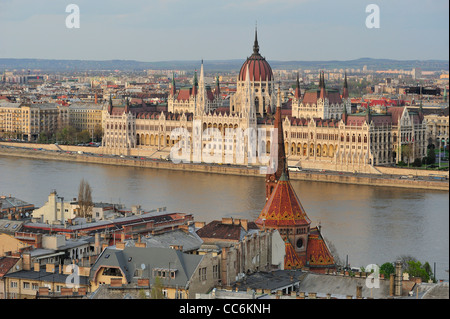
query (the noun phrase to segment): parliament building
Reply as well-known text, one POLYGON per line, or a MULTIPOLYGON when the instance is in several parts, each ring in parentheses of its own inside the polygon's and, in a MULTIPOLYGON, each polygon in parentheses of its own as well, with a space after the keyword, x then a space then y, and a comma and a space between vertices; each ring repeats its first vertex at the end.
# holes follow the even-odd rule
MULTIPOLYGON (((223 161, 217 161, 226 164, 225 153, 230 151, 235 152, 238 148, 236 137, 230 141, 226 134, 228 128, 244 130, 252 129, 264 129, 268 132, 274 128, 274 117, 277 105, 282 103, 272 70, 265 58, 261 56, 256 31, 252 55, 245 60, 238 75, 236 92, 230 97, 229 106, 224 107, 221 98, 218 76, 213 87, 205 84, 204 67, 202 60, 199 78, 195 72, 192 86, 178 88, 173 77, 166 109, 156 111, 145 104, 139 105, 130 105, 127 99, 109 99, 105 104, 102 112, 103 138, 102 145, 105 154, 150 156, 154 157, 169 158, 171 149, 181 140, 171 134, 174 129, 183 129, 190 135, 184 143, 189 143, 191 152, 190 161, 194 158, 193 150, 199 136, 203 147, 222 150, 223 161), (222 135, 222 139, 215 139, 215 143, 209 143, 202 140, 201 135, 209 127, 222 135)), ((346 76, 342 85, 342 91, 326 87, 323 70, 320 74, 319 88, 310 90, 301 90, 298 77, 290 109, 282 114, 284 144, 288 165, 306 168, 367 173, 377 173, 375 166, 390 165, 400 161, 411 162, 416 158, 426 157, 427 143, 427 124, 421 109, 415 110, 405 107, 391 107, 382 113, 373 112, 369 107, 362 112, 352 114, 346 76), (408 144, 408 152, 403 151, 408 144)), ((239 163, 234 156, 234 164, 249 164, 248 158, 239 163)), ((267 139, 266 152, 270 153, 270 139, 267 139)), ((244 147, 248 146, 247 138, 244 147)))

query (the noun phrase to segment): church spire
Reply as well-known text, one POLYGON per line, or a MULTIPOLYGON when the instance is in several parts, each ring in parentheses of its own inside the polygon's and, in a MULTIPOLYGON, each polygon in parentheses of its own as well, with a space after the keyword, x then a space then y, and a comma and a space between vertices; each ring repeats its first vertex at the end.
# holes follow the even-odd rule
POLYGON ((266 174, 266 201, 269 199, 276 185, 283 174, 289 179, 289 173, 287 164, 287 160, 285 151, 284 138, 284 133, 282 125, 281 102, 281 89, 279 86, 277 96, 277 104, 274 123, 274 128, 277 132, 277 142, 278 146, 277 161, 277 167, 275 172, 271 174, 266 174))
POLYGON ((175 96, 176 92, 175 77, 173 72, 172 74, 172 78, 171 87, 170 94, 171 96, 175 96))
POLYGON ((301 97, 301 91, 300 86, 299 75, 297 72, 296 87, 294 94, 294 96, 298 101, 301 97))
POLYGON ((198 96, 197 103, 199 104, 197 108, 197 111, 208 112, 206 98, 206 91, 204 79, 203 59, 202 58, 201 64, 200 77, 198 85, 198 96))
POLYGON ((257 37, 257 28, 255 25, 255 38, 254 42, 253 51, 254 54, 258 54, 259 56, 259 47, 257 37))
POLYGON ((345 71, 344 79, 343 92, 343 96, 341 96, 345 99, 349 97, 348 91, 347 76, 345 71))
POLYGON ((320 98, 324 99, 326 94, 325 85, 324 77, 324 73, 325 72, 321 71, 321 76, 319 85, 320 89, 320 98))

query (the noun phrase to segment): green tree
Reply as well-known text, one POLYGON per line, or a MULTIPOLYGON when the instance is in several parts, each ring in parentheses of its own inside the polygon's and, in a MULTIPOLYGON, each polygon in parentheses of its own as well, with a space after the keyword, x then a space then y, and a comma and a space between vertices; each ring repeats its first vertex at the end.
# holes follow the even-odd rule
POLYGON ((436 159, 436 154, 434 148, 431 148, 427 150, 427 165, 430 165, 435 163, 436 159))
POLYGON ((421 167, 422 165, 422 160, 420 158, 416 158, 413 163, 412 166, 415 167, 421 167))
POLYGON ((405 270, 410 276, 415 277, 419 277, 423 280, 421 281, 427 282, 430 278, 429 274, 427 272, 423 267, 420 261, 408 261, 406 270, 405 270))
POLYGON ((151 289, 151 298, 154 299, 163 299, 162 286, 161 280, 159 277, 155 277, 155 281, 151 289))
POLYGON ((384 278, 389 278, 390 274, 394 273, 395 271, 395 269, 392 263, 388 262, 382 264, 380 268, 380 274, 382 274, 386 277, 384 278))
POLYGON ((103 136, 103 130, 101 126, 102 125, 97 124, 94 128, 94 133, 93 131, 94 139, 96 142, 100 142, 103 136))
POLYGON ((78 133, 77 134, 77 142, 80 143, 89 143, 91 140, 91 135, 89 131, 88 130, 84 130, 78 133))
POLYGON ((401 152, 402 156, 406 157, 407 159, 407 163, 409 168, 410 160, 410 159, 413 154, 413 148, 412 144, 405 144, 401 146, 401 152))

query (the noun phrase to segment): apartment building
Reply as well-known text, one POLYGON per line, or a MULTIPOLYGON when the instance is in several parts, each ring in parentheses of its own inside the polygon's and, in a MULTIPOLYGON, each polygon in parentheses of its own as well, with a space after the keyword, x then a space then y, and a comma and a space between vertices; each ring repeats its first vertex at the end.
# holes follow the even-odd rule
POLYGON ((55 103, 35 103, 31 104, 19 103, 14 103, 6 101, 0 101, 0 137, 7 138, 21 139, 31 141, 37 140, 42 133, 53 133, 57 130, 69 124, 69 110, 67 106, 62 106, 55 103))

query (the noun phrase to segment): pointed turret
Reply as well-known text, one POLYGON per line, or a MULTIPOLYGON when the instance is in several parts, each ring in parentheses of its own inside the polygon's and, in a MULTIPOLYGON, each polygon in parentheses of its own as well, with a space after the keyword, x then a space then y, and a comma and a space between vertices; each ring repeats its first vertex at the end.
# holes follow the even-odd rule
POLYGON ((349 97, 348 90, 347 78, 346 71, 344 77, 343 93, 342 97, 343 99, 347 99, 349 97))
POLYGON ((368 101, 367 103, 366 116, 365 114, 367 124, 370 124, 371 120, 371 114, 370 105, 370 101, 368 101))
POLYGON ((174 73, 172 73, 172 80, 171 85, 170 94, 172 97, 175 96, 176 92, 176 88, 175 79, 174 73))
POLYGON ((128 114, 129 112, 129 97, 126 97, 126 101, 124 111, 125 114, 128 114))
POLYGON ((221 92, 220 91, 219 75, 218 77, 217 75, 216 80, 214 94, 217 96, 219 96, 221 92))
POLYGON ((300 100, 301 96, 301 91, 300 86, 299 75, 297 72, 296 86, 294 94, 294 97, 298 100, 300 100))
POLYGON ((347 113, 347 109, 345 105, 346 104, 344 104, 342 116, 342 120, 344 123, 345 125, 347 122, 347 118, 348 114, 347 113))
POLYGON ((112 107, 113 109, 112 100, 112 94, 110 94, 109 102, 108 107, 108 113, 111 114, 112 114, 112 107))
POLYGON ((319 85, 320 91, 320 98, 325 99, 326 95, 325 83, 324 78, 324 73, 325 72, 321 71, 321 77, 319 85))
POLYGON ((200 77, 198 85, 198 93, 197 102, 198 104, 197 111, 206 112, 210 111, 207 108, 206 93, 206 89, 205 85, 204 76, 203 59, 201 62, 201 64, 200 77))
POLYGON ((192 90, 192 94, 190 94, 194 96, 197 95, 198 89, 197 70, 196 69, 195 71, 193 81, 192 90))
POLYGON ((259 47, 257 37, 257 29, 255 26, 255 37, 253 49, 253 54, 258 55, 259 55, 259 47))

